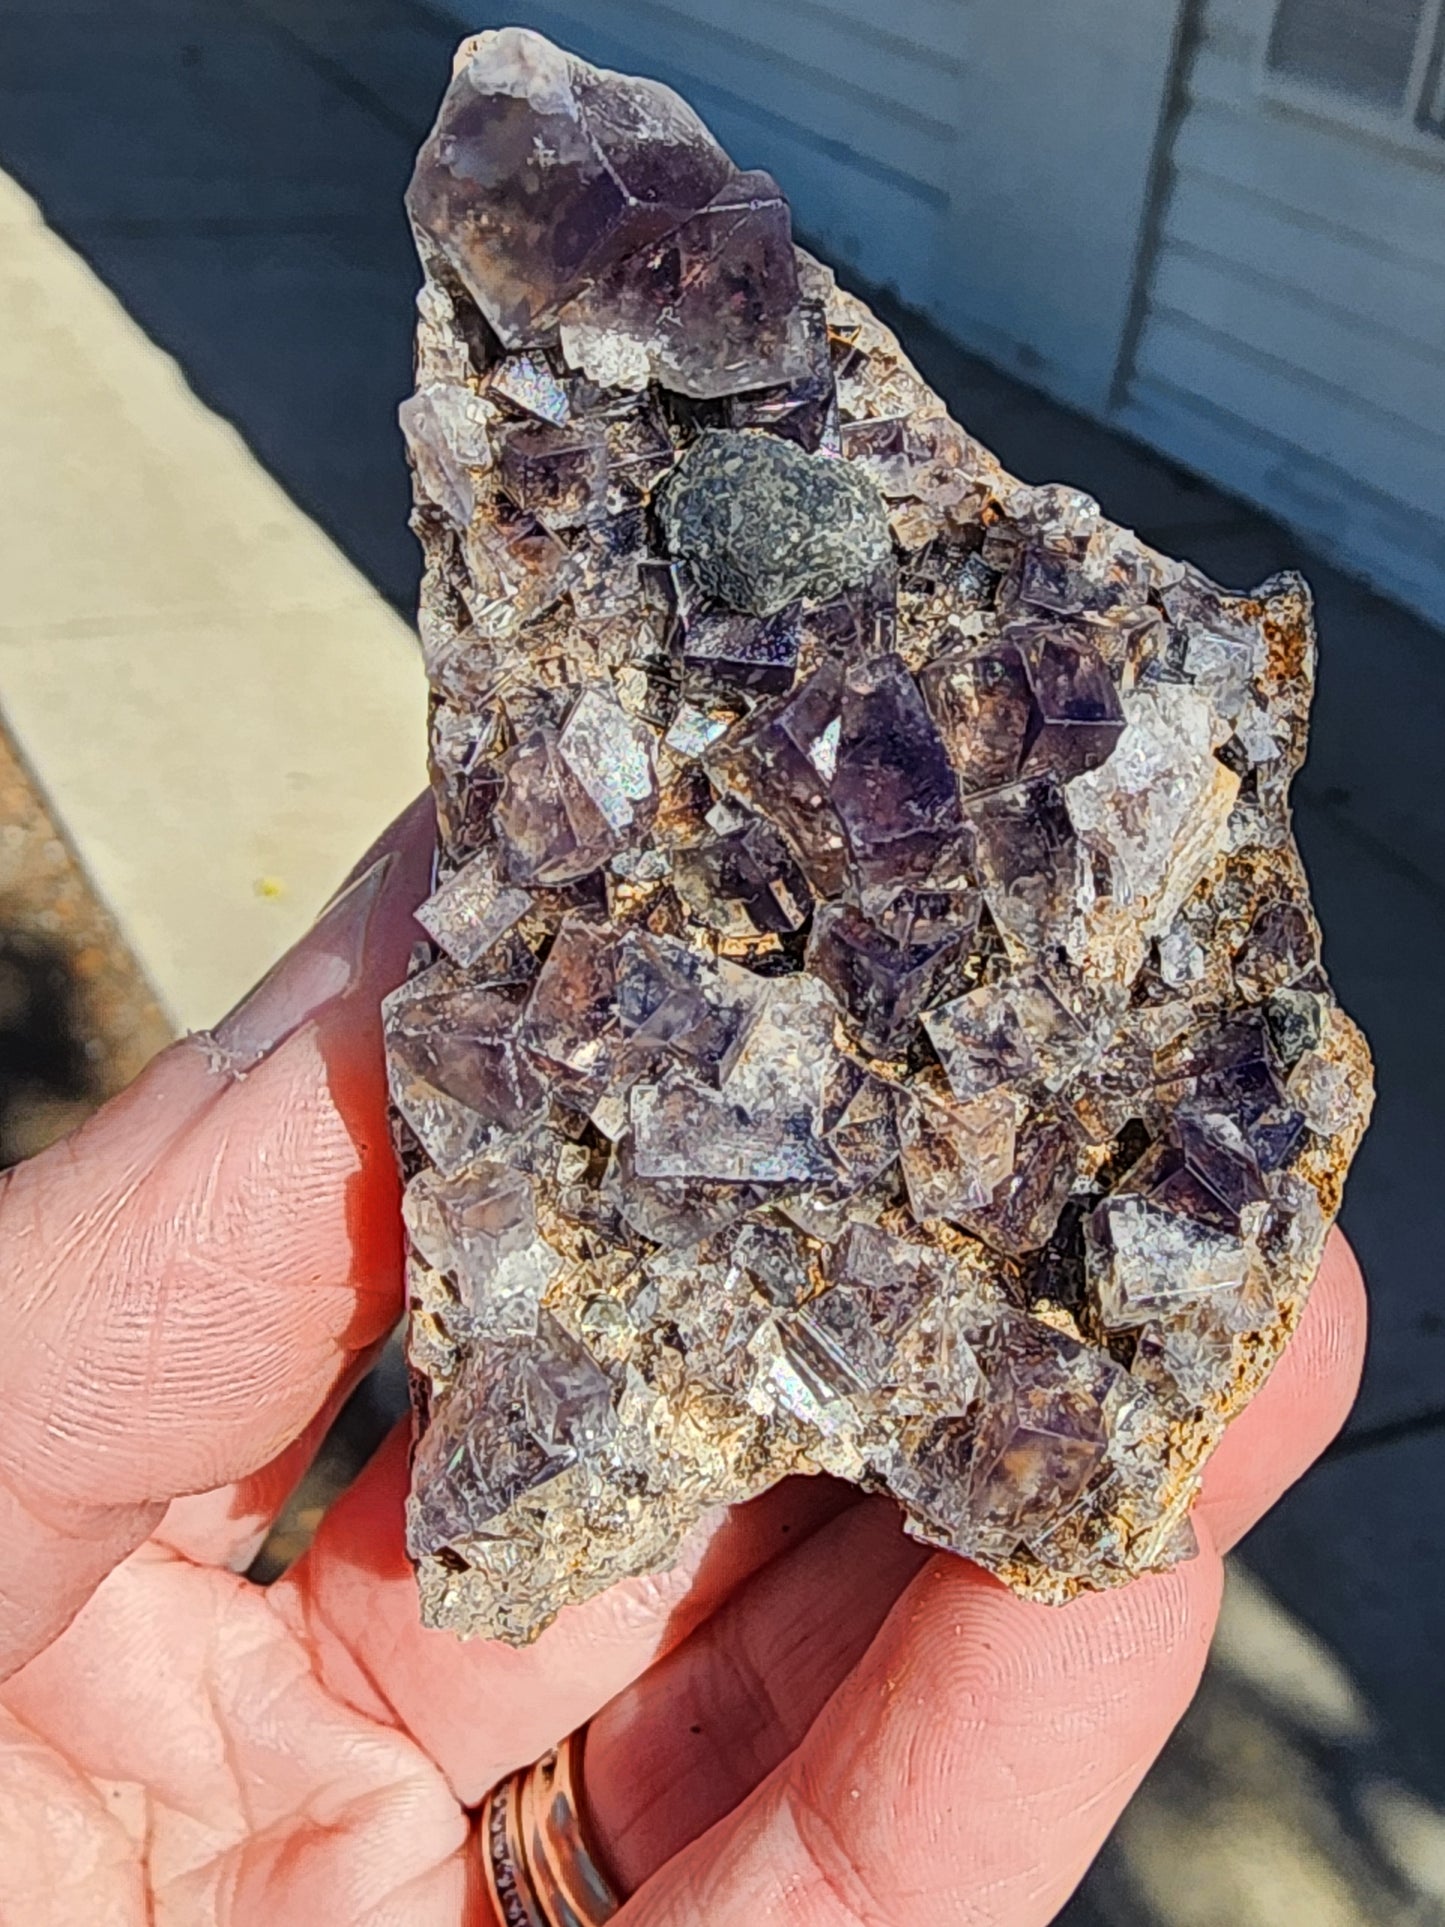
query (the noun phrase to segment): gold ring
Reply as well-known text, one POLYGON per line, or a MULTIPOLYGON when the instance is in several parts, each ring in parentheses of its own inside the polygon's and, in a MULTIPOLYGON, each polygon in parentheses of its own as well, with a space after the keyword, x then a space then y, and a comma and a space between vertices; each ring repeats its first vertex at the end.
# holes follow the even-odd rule
POLYGON ((498 1927, 602 1927, 618 1910, 621 1903, 588 1840, 581 1775, 585 1729, 579 1729, 538 1761, 513 1773, 491 1790, 481 1804, 478 1817, 478 1840, 487 1891, 498 1927))

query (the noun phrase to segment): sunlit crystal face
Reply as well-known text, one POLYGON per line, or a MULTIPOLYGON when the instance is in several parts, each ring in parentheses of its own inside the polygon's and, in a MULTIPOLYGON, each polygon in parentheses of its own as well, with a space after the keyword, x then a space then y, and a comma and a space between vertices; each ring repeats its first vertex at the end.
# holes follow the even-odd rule
POLYGON ((419 1428, 407 1529, 429 1623, 523 1641, 567 1602, 664 1563, 706 1510, 820 1470, 893 1494, 917 1536, 980 1561, 1022 1592, 1051 1601, 1186 1557, 1198 1468, 1297 1318, 1370 1096, 1364 1047, 1331 998, 1287 822, 1286 785, 1303 752, 1312 642, 1302 585, 1233 597, 1142 546, 1069 488, 1020 488, 941 411, 885 330, 792 245, 786 203, 769 177, 739 173, 675 95, 591 68, 514 28, 470 42, 409 198, 428 277, 419 305, 418 395, 402 409, 428 566, 422 605, 441 845, 416 968, 383 1013, 409 1245, 410 1346, 419 1428))
POLYGON ((560 320, 568 357, 603 382, 614 373, 624 387, 652 380, 679 394, 710 400, 806 379, 810 369, 808 330, 800 305, 788 206, 769 175, 752 173, 733 176, 703 208, 647 248, 623 260, 571 303, 560 320))
POLYGON ((436 243, 506 345, 523 347, 543 335, 567 301, 595 278, 704 207, 732 173, 730 162, 689 109, 666 88, 640 80, 602 82, 592 70, 528 31, 511 29, 485 37, 480 51, 462 65, 447 94, 436 129, 420 155, 407 202, 421 233, 436 243))
POLYGON ((429 1266, 453 1279, 458 1288, 458 1316, 476 1333, 530 1336, 536 1332, 542 1295, 561 1262, 537 1231, 533 1181, 521 1170, 483 1160, 470 1164, 451 1178, 431 1170, 418 1175, 405 1194, 404 1217, 412 1249, 429 1266))

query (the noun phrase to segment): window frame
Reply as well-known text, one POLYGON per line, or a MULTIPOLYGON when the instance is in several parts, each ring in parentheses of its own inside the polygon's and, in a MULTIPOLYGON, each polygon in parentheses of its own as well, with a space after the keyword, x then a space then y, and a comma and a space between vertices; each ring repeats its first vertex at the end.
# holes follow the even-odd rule
POLYGON ((1402 107, 1398 111, 1378 107, 1344 90, 1294 77, 1270 65, 1270 51, 1276 20, 1284 0, 1273 0, 1255 65, 1256 92, 1271 106, 1362 135, 1438 167, 1445 167, 1445 0, 1426 0, 1402 107), (1430 117, 1431 102, 1436 103, 1436 116, 1430 117))

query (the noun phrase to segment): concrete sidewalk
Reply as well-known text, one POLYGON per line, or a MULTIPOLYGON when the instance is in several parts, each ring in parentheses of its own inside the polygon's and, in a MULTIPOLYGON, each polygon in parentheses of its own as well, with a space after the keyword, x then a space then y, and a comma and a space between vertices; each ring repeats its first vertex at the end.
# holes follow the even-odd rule
MULTIPOLYGON (((418 777, 422 690, 402 619, 417 571, 393 410, 408 381, 412 270, 399 193, 445 77, 455 27, 411 0, 23 0, 0 0, 0 215, 0 532, 9 594, 0 617, 0 706, 70 838, 174 1018, 207 1022, 289 937, 418 777)), ((1375 1340, 1360 1405, 1342 1442, 1252 1538, 1240 1559, 1220 1649, 1200 1701, 1067 1917, 1122 1927, 1352 1927, 1445 1921, 1445 1666, 1437 1603, 1445 1589, 1445 1309, 1436 1282, 1445 1206, 1437 1180, 1445 1070, 1445 799, 1436 776, 1445 692, 1445 639, 1299 550, 1280 529, 1138 448, 1071 416, 898 316, 922 367, 971 429, 1026 479, 1065 478, 1096 493, 1109 513, 1236 587, 1300 566, 1316 587, 1324 647, 1314 746, 1299 792, 1299 828, 1327 935, 1327 963, 1378 1052, 1382 1102, 1347 1201, 1347 1222, 1375 1285, 1375 1340)))
POLYGON ((185 1027, 211 1023, 304 926, 372 835, 419 788, 424 693, 408 628, 261 467, 230 425, 199 403, 180 368, 149 339, 11 179, 0 181, 0 513, 7 593, 0 615, 0 699, 13 729, 171 1017, 185 1027))

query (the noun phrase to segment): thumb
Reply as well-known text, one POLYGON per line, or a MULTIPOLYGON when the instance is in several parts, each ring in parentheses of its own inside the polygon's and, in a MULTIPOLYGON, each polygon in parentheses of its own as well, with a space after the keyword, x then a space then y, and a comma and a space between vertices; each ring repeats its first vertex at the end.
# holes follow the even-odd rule
POLYGON ((400 1311, 400 1243, 387 1123, 378 1002, 403 974, 431 856, 431 812, 423 803, 406 813, 308 935, 215 1032, 181 1040, 73 1136, 7 1174, 0 1188, 0 1237, 8 1280, 0 1308, 0 1678, 59 1633, 105 1574, 149 1534, 172 1498, 236 1481, 270 1461, 303 1431, 355 1356, 384 1334, 400 1311))

